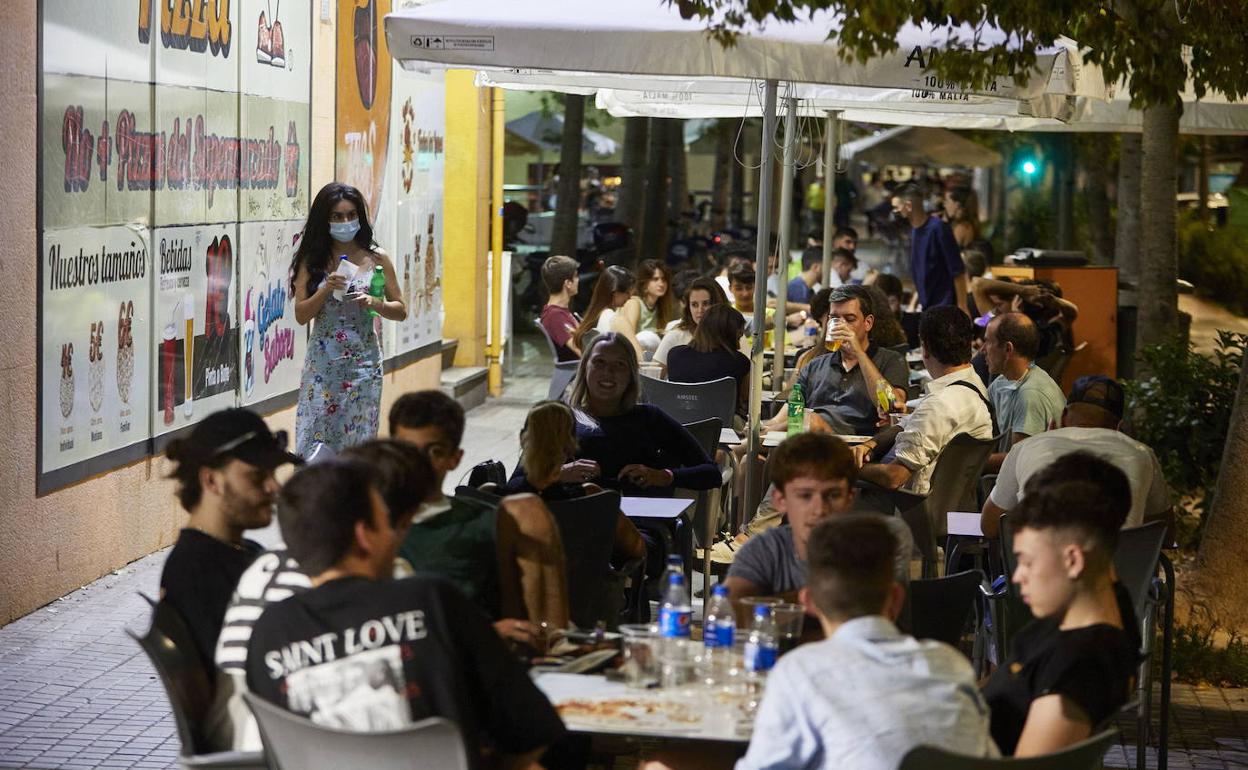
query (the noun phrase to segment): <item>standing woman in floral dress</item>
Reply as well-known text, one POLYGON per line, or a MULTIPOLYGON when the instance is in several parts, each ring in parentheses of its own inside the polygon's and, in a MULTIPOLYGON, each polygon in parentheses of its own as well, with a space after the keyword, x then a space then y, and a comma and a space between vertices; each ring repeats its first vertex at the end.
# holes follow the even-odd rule
POLYGON ((391 260, 374 242, 364 198, 355 187, 335 182, 324 186, 314 199, 291 268, 296 320, 301 325, 314 320, 301 378, 296 427, 296 452, 306 458, 319 443, 338 451, 375 437, 378 433, 383 376, 380 338, 369 310, 388 320, 403 321, 407 314, 391 260), (376 266, 382 267, 385 279, 385 299, 368 295, 370 280, 376 266), (352 280, 335 274, 343 255, 357 271, 352 280), (334 298, 333 291, 344 290, 342 300, 334 298))

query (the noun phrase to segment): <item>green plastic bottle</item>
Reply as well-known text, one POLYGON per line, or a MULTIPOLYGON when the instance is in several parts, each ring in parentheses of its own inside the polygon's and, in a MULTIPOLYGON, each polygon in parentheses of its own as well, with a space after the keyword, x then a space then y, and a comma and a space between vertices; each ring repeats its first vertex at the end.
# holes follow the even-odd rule
MULTIPOLYGON (((379 265, 374 267, 374 269, 370 282, 369 289, 369 295, 380 298, 384 300, 386 280, 383 267, 379 265)), ((370 317, 378 317, 379 313, 374 310, 369 310, 370 317)))
POLYGON ((805 403, 800 384, 795 384, 787 402, 787 436, 793 436, 803 432, 805 428, 804 419, 805 403))

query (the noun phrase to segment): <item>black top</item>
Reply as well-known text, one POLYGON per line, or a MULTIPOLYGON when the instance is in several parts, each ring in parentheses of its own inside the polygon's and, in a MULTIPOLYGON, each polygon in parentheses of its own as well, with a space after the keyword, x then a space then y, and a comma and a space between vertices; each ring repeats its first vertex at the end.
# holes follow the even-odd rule
POLYGON ((197 529, 183 528, 164 565, 160 582, 162 598, 176 609, 185 620, 198 648, 198 652, 208 671, 212 671, 216 645, 224 620, 225 611, 241 576, 264 549, 259 543, 243 539, 241 547, 235 547, 197 529))
POLYGON ((516 659, 510 655, 481 610, 441 578, 420 576, 399 580, 373 581, 358 577, 339 578, 268 607, 255 624, 248 647, 247 684, 251 691, 271 702, 323 724, 358 730, 394 729, 436 715, 455 721, 464 739, 469 763, 480 767, 482 748, 509 754, 521 754, 552 743, 565 732, 559 716, 516 659))
POLYGON ((584 486, 580 484, 557 482, 539 491, 528 480, 522 464, 518 464, 507 483, 499 490, 502 496, 527 493, 535 494, 547 502, 556 502, 582 498, 587 495, 584 486))
POLYGON ((1014 754, 1032 702, 1042 696, 1056 693, 1066 696, 1086 713, 1094 730, 1127 702, 1133 689, 1139 660, 1140 638, 1130 598, 1120 584, 1115 587, 1124 626, 1123 630, 1103 623, 1063 632, 1057 618, 1036 619, 1017 633, 1011 657, 997 669, 984 687, 984 694, 991 710, 991 734, 1003 754, 1009 756, 1014 754))
POLYGON ((590 480, 605 488, 619 490, 624 496, 671 496, 676 488, 696 490, 715 489, 721 484, 721 472, 699 443, 685 428, 659 408, 649 404, 638 404, 628 412, 612 417, 598 419, 578 411, 576 418, 577 458, 594 460, 601 466, 602 477, 590 480), (672 470, 675 482, 670 487, 638 487, 626 480, 618 479, 620 471, 629 464, 642 464, 651 468, 672 470))
POLYGON ((739 351, 733 350, 716 350, 708 352, 701 352, 688 345, 680 345, 669 350, 667 361, 668 379, 673 382, 690 383, 704 383, 728 377, 735 378, 739 388, 750 372, 750 360, 739 351))

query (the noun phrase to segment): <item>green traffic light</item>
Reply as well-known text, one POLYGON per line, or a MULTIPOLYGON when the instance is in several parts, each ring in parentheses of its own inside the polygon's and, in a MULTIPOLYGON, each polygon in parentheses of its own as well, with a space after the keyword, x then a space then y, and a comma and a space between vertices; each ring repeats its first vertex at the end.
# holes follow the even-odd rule
POLYGON ((1037 171, 1037 165, 1034 161, 1028 160, 1023 162, 1022 167, 1023 172, 1028 175, 1034 175, 1037 171))

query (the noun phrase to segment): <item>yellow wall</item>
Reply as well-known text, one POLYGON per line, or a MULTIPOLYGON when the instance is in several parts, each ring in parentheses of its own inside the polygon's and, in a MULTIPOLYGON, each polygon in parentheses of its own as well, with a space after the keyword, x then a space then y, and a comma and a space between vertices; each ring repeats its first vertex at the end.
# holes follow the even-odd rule
MULTIPOLYGON (((0 346, 0 468, 0 624, 8 622, 134 560, 172 543, 186 518, 173 499, 173 484, 162 477, 169 471, 163 457, 148 458, 41 497, 35 497, 37 401, 37 223, 36 152, 37 0, 6 0, 0 4, 0 70, 6 73, 8 86, 0 116, 0 131, 7 141, 0 145, 0 162, 9 192, 5 213, 0 219, 0 271, 9 287, 23 287, 9 292, 0 304, 0 325, 5 343, 0 346)), ((312 189, 332 180, 334 165, 334 27, 313 17, 312 189)), ((385 376, 382 412, 404 391, 438 387, 441 358, 436 355, 385 376)), ((293 431, 294 407, 267 416, 272 428, 293 431)), ((476 304, 475 295, 458 298, 469 306, 476 304)), ((455 143, 448 140, 448 155, 455 143)))
POLYGON ((479 89, 474 86, 474 74, 469 71, 449 71, 446 82, 446 146, 444 179, 443 258, 442 290, 445 313, 443 337, 459 340, 454 363, 458 366, 484 366, 488 307, 485 297, 489 243, 490 195, 491 98, 489 89, 479 89))

